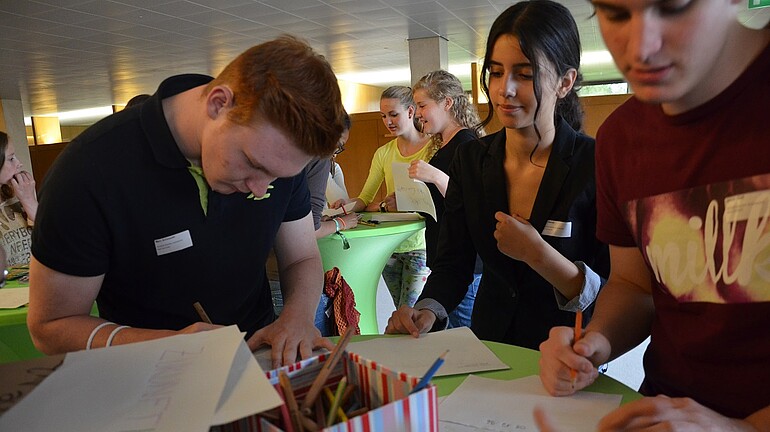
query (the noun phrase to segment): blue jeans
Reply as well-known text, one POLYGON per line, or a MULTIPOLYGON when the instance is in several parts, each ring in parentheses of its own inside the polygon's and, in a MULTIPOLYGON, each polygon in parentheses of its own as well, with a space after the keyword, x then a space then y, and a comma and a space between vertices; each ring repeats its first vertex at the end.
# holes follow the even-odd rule
POLYGON ((333 336, 333 329, 332 320, 333 312, 331 309, 333 306, 331 298, 324 293, 322 293, 315 317, 315 325, 323 337, 333 336))
MULTIPOLYGON (((315 325, 323 337, 332 336, 333 330, 331 314, 331 311, 328 317, 326 313, 332 306, 331 300, 327 295, 322 293, 320 298, 315 317, 315 325)), ((276 281, 271 281, 270 285, 274 308, 276 316, 280 315, 283 308, 283 302, 282 293, 280 289, 280 283, 276 281)))
POLYGON ((472 312, 475 300, 482 274, 474 274, 474 278, 471 284, 469 285, 465 296, 461 302, 452 312, 448 314, 448 328, 465 327, 470 327, 472 312))

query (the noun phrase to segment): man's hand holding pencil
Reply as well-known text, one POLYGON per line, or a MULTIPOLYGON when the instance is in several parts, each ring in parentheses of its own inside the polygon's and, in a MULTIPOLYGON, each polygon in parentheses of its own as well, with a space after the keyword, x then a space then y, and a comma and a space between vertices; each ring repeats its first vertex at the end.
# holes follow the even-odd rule
POLYGON ((540 361, 540 378, 546 390, 554 396, 565 396, 573 394, 593 383, 599 374, 596 366, 606 362, 610 354, 609 340, 600 333, 595 331, 586 332, 577 342, 575 328, 569 327, 555 327, 550 330, 549 338, 540 345, 541 356, 540 361))

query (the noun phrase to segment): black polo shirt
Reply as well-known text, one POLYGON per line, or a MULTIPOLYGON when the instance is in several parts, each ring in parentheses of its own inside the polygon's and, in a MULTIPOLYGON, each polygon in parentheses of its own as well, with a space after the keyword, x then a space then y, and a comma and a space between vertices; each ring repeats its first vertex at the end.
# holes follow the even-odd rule
POLYGON ((70 143, 57 159, 44 180, 33 236, 32 253, 43 264, 61 273, 78 276, 106 275, 97 299, 101 316, 119 324, 158 329, 181 329, 199 320, 192 303, 200 301, 214 323, 225 325, 236 324, 250 334, 274 320, 272 303, 264 265, 281 223, 302 218, 310 212, 309 195, 304 173, 275 181, 269 199, 254 200, 241 193, 225 195, 208 190, 208 212, 203 212, 198 186, 168 127, 162 109, 161 99, 210 82, 211 77, 200 75, 180 75, 165 80, 154 95, 142 105, 116 113, 95 124, 70 143))

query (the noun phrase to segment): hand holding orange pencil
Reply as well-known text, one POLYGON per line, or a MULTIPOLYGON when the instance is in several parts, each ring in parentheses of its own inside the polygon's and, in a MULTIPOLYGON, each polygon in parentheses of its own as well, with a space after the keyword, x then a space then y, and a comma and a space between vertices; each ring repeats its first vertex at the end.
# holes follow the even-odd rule
MULTIPOLYGON (((576 316, 574 332, 574 338, 573 345, 579 341, 582 335, 582 310, 579 309, 576 313, 576 316)), ((574 390, 577 376, 577 371, 574 369, 570 369, 570 372, 572 384, 572 387, 574 390)))

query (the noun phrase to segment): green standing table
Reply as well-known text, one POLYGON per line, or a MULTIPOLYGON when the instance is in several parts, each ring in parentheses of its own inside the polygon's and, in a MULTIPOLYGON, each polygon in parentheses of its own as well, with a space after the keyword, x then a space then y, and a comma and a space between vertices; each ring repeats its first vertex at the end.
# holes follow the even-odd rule
MULTIPOLYGON (((362 334, 378 334, 376 307, 377 289, 380 276, 391 253, 407 238, 424 227, 424 221, 384 222, 374 227, 359 224, 357 227, 343 232, 350 245, 350 249, 344 250, 342 239, 336 233, 317 240, 325 271, 337 266, 354 292, 357 310, 361 313, 359 325, 362 334)), ((364 220, 368 220, 371 216, 365 213, 364 220)))
MULTIPOLYGON (((28 306, 24 306, 14 309, 0 309, 0 363, 6 363, 35 358, 44 356, 45 355, 35 348, 30 336, 26 321, 28 310, 28 306)), ((3 290, 29 286, 27 282, 15 281, 8 281, 3 290)), ((91 315, 98 316, 98 310, 95 303, 92 308, 91 315)))
MULTIPOLYGON (((4 363, 29 359, 43 356, 43 354, 36 349, 32 343, 26 323, 28 309, 27 305, 14 309, 0 309, 0 363, 4 363)), ((28 284, 17 281, 8 281, 3 290, 19 288, 28 286, 28 284)))

